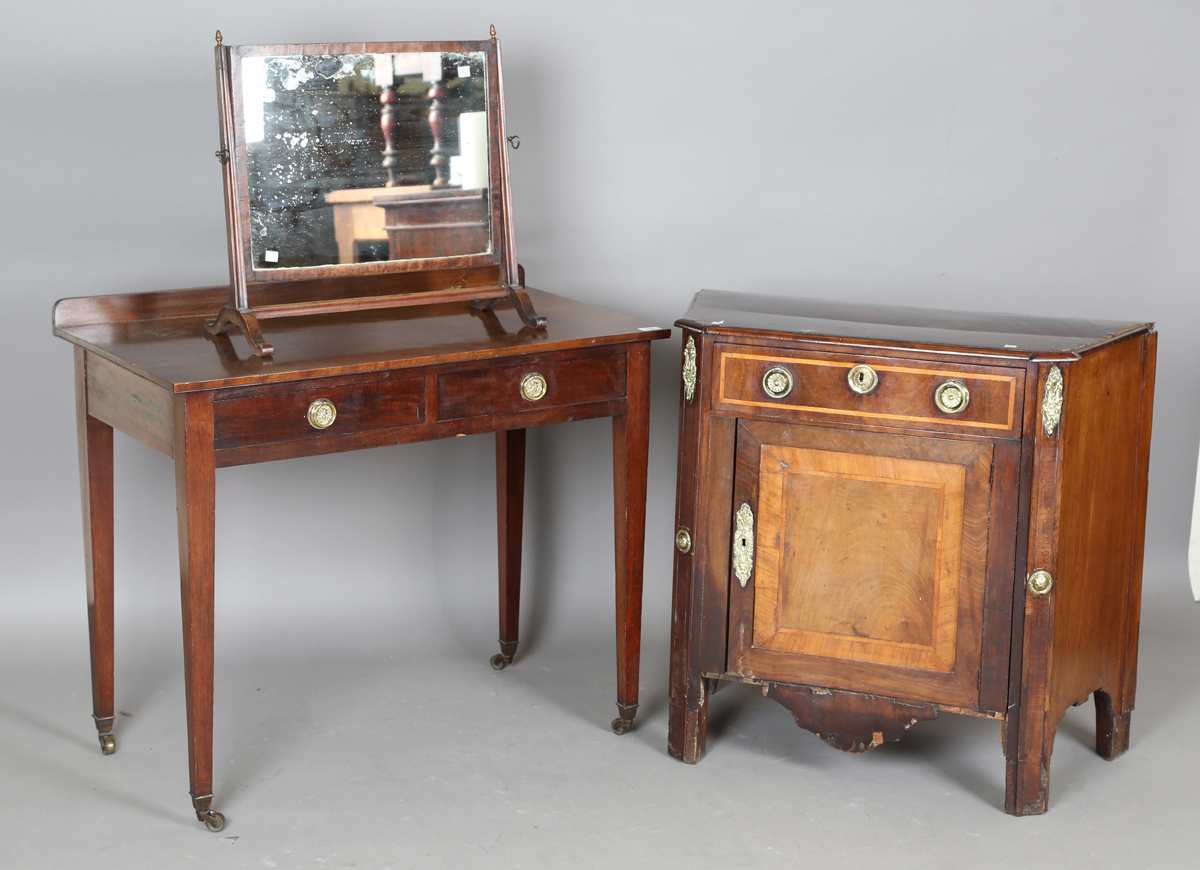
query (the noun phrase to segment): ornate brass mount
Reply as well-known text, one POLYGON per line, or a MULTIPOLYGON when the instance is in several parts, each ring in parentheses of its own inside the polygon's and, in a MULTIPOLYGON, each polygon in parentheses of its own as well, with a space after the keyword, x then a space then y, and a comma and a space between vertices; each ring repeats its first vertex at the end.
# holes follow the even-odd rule
POLYGON ((967 408, 970 400, 969 390, 959 381, 950 380, 943 383, 935 390, 934 397, 935 403, 939 410, 948 414, 955 414, 960 413, 967 408))
POLYGON ((1063 403, 1063 379, 1061 371, 1057 366, 1053 366, 1047 375, 1041 412, 1043 426, 1047 436, 1053 436, 1060 422, 1063 403))
POLYGON ((771 398, 782 398, 787 396, 793 388, 793 377, 787 369, 777 366, 768 370, 763 377, 762 384, 764 390, 771 398))
POLYGON ((693 402, 697 380, 697 356, 695 344, 693 338, 689 337, 686 342, 684 348, 682 375, 685 399, 687 403, 693 402))
POLYGON ((681 554, 687 554, 691 552, 693 544, 689 529, 681 527, 677 532, 675 538, 676 547, 681 554))
POLYGON ((754 545, 754 516, 748 503, 743 502, 736 514, 735 531, 733 545, 733 557, 734 573, 743 589, 749 580, 753 567, 754 545))

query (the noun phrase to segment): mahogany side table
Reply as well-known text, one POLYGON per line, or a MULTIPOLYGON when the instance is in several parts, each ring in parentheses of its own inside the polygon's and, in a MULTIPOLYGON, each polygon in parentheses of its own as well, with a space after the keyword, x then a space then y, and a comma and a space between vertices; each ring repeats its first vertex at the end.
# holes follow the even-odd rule
POLYGON ((94 716, 104 754, 115 751, 113 664, 113 432, 114 428, 175 459, 191 794, 198 818, 217 831, 225 819, 212 808, 215 468, 486 432, 496 432, 500 652, 491 661, 498 670, 511 662, 517 646, 526 427, 612 416, 616 545, 617 734, 629 730, 637 708, 647 465, 650 341, 670 336, 669 329, 645 326, 632 318, 531 289, 530 294, 549 324, 545 329, 526 328, 508 304, 482 311, 457 303, 278 320, 275 357, 240 356, 228 336, 207 334, 203 322, 226 301, 226 287, 60 300, 54 308, 54 333, 75 344, 75 371, 94 716))
POLYGON ((669 752, 691 763, 704 754, 708 697, 724 680, 755 684, 790 711, 798 724, 836 748, 857 753, 900 738, 907 729, 944 711, 997 719, 1007 764, 1006 809, 1017 816, 1045 812, 1055 729, 1067 708, 1095 696, 1097 753, 1110 760, 1126 751, 1134 701, 1156 341, 1153 325, 965 313, 704 291, 678 325, 684 338, 670 692, 669 752))

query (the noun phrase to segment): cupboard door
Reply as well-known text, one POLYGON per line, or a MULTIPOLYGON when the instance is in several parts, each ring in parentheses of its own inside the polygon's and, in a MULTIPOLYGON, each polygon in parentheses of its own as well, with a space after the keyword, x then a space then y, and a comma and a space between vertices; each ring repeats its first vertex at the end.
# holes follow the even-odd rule
POLYGON ((993 457, 993 443, 741 421, 738 429, 728 671, 748 677, 891 696, 960 707, 976 707, 979 690, 993 457))

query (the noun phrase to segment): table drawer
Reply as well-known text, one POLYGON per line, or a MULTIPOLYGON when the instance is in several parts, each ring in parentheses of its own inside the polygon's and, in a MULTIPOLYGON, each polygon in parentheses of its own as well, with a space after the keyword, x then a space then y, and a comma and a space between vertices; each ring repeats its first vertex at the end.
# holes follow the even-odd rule
POLYGON ((1018 437, 1020 430, 1020 410, 1023 401, 1024 369, 986 366, 944 365, 899 359, 833 354, 791 353, 775 349, 718 345, 714 359, 714 408, 738 414, 776 415, 806 419, 835 418, 846 423, 913 428, 937 428, 1003 437, 1018 437))
POLYGON ((438 412, 440 420, 464 419, 478 416, 506 414, 619 399, 626 395, 625 359, 624 354, 551 361, 535 358, 522 363, 463 372, 451 372, 438 376, 438 412))
POLYGON ((295 389, 300 384, 283 384, 240 392, 228 398, 219 398, 214 403, 215 447, 221 449, 325 437, 416 424, 424 420, 424 378, 379 379, 377 375, 374 380, 359 382, 336 379, 304 382, 304 389, 295 389))

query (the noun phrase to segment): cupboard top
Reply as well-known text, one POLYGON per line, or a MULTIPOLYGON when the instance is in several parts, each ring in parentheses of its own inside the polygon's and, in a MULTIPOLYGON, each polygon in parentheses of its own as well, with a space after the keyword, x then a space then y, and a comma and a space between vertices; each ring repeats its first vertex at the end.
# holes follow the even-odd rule
POLYGON ((678 325, 721 335, 750 331, 794 337, 797 332, 817 340, 828 339, 843 343, 857 339, 865 342, 983 350, 1000 355, 1022 358, 1045 354, 1078 354, 1115 338, 1153 329, 1154 324, 1057 318, 1008 314, 952 311, 710 290, 701 290, 678 325))

